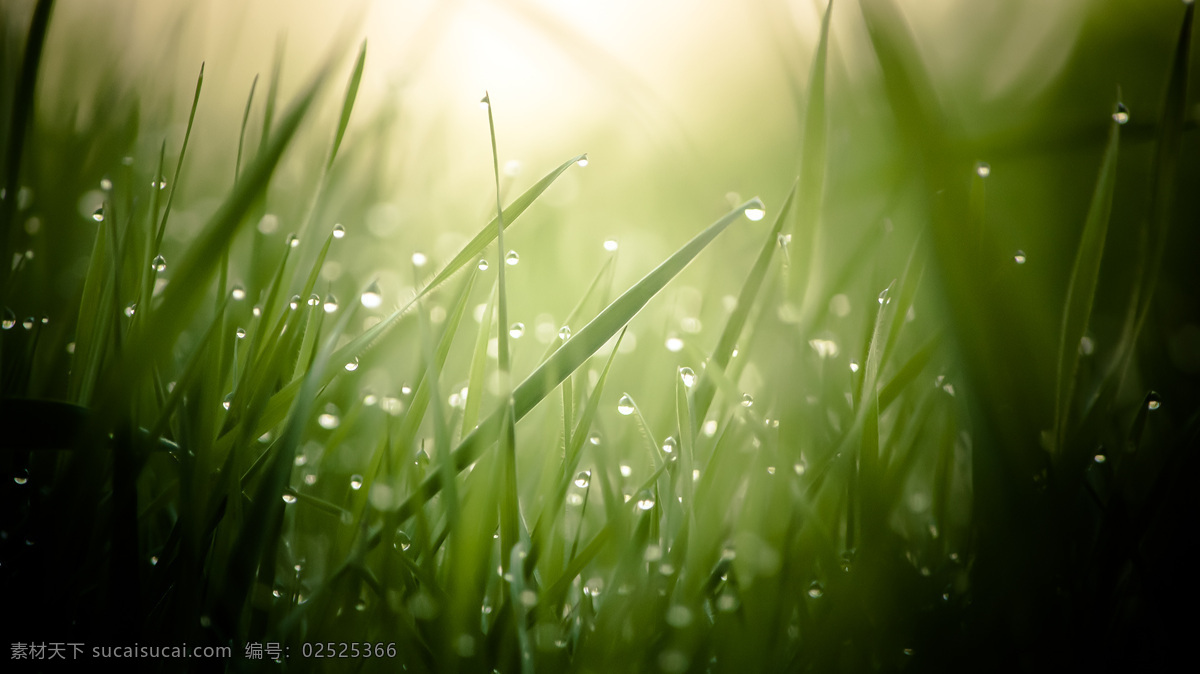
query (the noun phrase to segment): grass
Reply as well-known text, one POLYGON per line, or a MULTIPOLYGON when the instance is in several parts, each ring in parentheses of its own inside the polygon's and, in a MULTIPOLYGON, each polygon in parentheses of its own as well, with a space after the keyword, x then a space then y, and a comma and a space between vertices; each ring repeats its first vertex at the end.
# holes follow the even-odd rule
POLYGON ((1014 196, 977 157, 988 148, 962 138, 902 10, 891 0, 863 0, 859 16, 826 7, 804 85, 794 76, 801 148, 756 197, 687 227, 686 242, 628 282, 615 245, 601 257, 521 235, 557 183, 587 164, 586 153, 568 157, 511 200, 500 160, 506 128, 485 94, 493 179, 473 196, 496 215, 445 257, 388 249, 386 268, 355 264, 383 242, 360 224, 382 185, 355 180, 377 127, 355 102, 370 61, 365 40, 347 69, 340 46, 285 97, 281 42, 257 123, 253 78, 226 173, 208 173, 187 150, 214 84, 201 65, 183 132, 160 138, 133 102, 67 133, 56 116, 63 101, 37 81, 53 3, 36 2, 19 62, 4 61, 11 94, 0 230, 2 329, 0 333, 0 567, 11 641, 232 646, 234 658, 184 667, 249 671, 280 666, 243 657, 247 644, 283 644, 286 670, 437 671, 995 671, 1163 666, 1186 645, 1186 625, 1169 617, 1194 599, 1196 584, 1178 552, 1186 544, 1200 412, 1195 364, 1195 271, 1171 250, 1194 250, 1194 122, 1187 111, 1193 5, 1181 9, 1173 58, 1146 70, 1165 74, 1161 106, 1129 112, 1117 91, 1070 165, 1088 179, 1040 208, 1071 214, 1058 254, 1012 254, 1002 213, 1014 196), (834 56, 837 20, 859 20, 880 73, 870 96, 889 111, 889 145, 910 169, 881 171, 873 188, 896 232, 853 239, 834 225, 857 211, 846 202, 834 56), (314 644, 383 644, 382 657, 311 657, 314 644), (567 293, 574 306, 563 323, 519 323, 567 293), (701 275, 715 301, 680 310, 681 287, 701 275), (522 273, 539 258, 557 286, 531 295, 522 273), (283 166, 320 155, 302 188, 280 178, 283 166), (340 76, 347 78, 334 124, 318 112, 340 76), (95 149, 64 171, 79 142, 95 149), (1040 285, 1019 276, 1044 264, 1040 285), (512 260, 506 241, 527 242, 512 260), (1112 248, 1134 238, 1134 254, 1112 248))

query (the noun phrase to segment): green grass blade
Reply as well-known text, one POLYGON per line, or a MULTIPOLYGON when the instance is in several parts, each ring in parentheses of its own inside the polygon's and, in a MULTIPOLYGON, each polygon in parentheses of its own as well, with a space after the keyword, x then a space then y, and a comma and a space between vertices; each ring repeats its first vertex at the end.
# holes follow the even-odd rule
MULTIPOLYGON (((823 201, 826 166, 826 144, 827 128, 825 87, 830 21, 834 3, 830 0, 822 20, 819 40, 810 73, 806 108, 804 117, 803 144, 799 170, 798 192, 799 200, 793 216, 794 220, 791 230, 795 233, 799 263, 792 277, 792 284, 804 282, 801 317, 810 316, 821 293, 823 245, 819 224, 820 213, 823 201)), ((793 297, 798 289, 793 286, 793 297)), ((803 317, 802 324, 808 323, 803 317)))
POLYGON ((238 148, 235 163, 235 183, 236 183, 240 173, 241 164, 246 130, 249 118, 250 112, 259 75, 257 73, 254 78, 247 98, 239 133, 238 148))
POLYGON ((489 295, 489 300, 481 317, 480 324, 473 350, 468 380, 468 393, 463 412, 461 437, 465 437, 476 425, 482 400, 484 379, 487 363, 487 349, 494 312, 495 299, 498 283, 489 295))
MULTIPOLYGON (((738 295, 737 304, 727 320, 716 348, 711 356, 711 364, 715 364, 723 371, 728 367, 732 352, 743 330, 770 266, 771 260, 778 245, 778 237, 793 206, 798 187, 798 180, 793 185, 766 238, 757 258, 738 295)), ((701 421, 705 418, 716 391, 715 387, 706 374, 701 372, 693 398, 697 421, 701 421)))
POLYGON ((330 169, 336 157, 346 130, 355 101, 362 76, 365 60, 367 45, 367 41, 363 40, 360 47, 352 74, 347 86, 337 130, 326 166, 326 172, 330 169))
POLYGON ((156 229, 152 256, 157 255, 161 247, 171 209, 180 180, 182 168, 186 154, 188 145, 203 84, 205 64, 202 62, 199 74, 197 79, 196 86, 183 141, 174 176, 172 180, 167 200, 161 220, 156 229))
POLYGON ((4 183, 6 198, 0 201, 0 261, 0 287, 6 286, 10 269, 9 264, 10 228, 16 209, 18 191, 20 184, 20 169, 25 145, 34 111, 37 78, 54 0, 39 0, 34 9, 15 92, 6 149, 4 183))
POLYGON ((483 100, 487 107, 494 174, 497 216, 495 222, 497 250, 498 298, 497 304, 498 320, 498 364, 505 390, 511 385, 508 379, 510 369, 508 344, 507 299, 505 265, 504 233, 505 225, 499 181, 498 157, 494 119, 490 95, 485 93, 483 100))
POLYGON ((1087 329, 1095 294, 1108 226, 1115 184, 1119 138, 1119 124, 1114 120, 1110 124, 1106 148, 1070 277, 1061 326, 1058 353, 1055 396, 1055 452, 1061 452, 1066 442, 1079 358, 1079 345, 1087 329))

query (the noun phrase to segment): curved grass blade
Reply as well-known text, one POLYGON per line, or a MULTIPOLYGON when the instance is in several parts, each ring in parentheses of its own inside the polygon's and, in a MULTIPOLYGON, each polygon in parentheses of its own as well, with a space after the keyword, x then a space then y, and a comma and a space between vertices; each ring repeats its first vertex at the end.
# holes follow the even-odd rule
POLYGON ((337 130, 326 166, 326 172, 330 169, 336 157, 346 130, 360 84, 364 66, 367 46, 367 42, 364 38, 359 50, 351 78, 348 83, 337 130))
MULTIPOLYGON (((714 239, 749 208, 762 208, 761 201, 756 198, 737 207, 705 229, 613 302, 577 334, 563 344, 554 355, 535 370, 513 392, 513 421, 519 421, 620 330, 671 280, 679 273, 714 239)), ((494 413, 460 443, 454 452, 456 469, 461 471, 494 442, 500 432, 503 410, 494 413)), ((441 478, 435 474, 427 478, 416 492, 401 505, 399 512, 401 519, 407 519, 420 504, 438 492, 441 478)))
POLYGON ((1060 334, 1055 395, 1055 452, 1062 452, 1066 440, 1079 357, 1079 344, 1087 329, 1094 299, 1109 221, 1115 183, 1119 136, 1119 124, 1115 120, 1110 123, 1108 141, 1071 274, 1064 308, 1060 334))
POLYGON ((825 93, 829 29, 834 1, 830 0, 823 16, 818 43, 811 68, 804 122, 802 155, 800 160, 798 184, 799 202, 793 214, 794 220, 791 229, 796 235, 800 261, 792 278, 792 284, 804 282, 801 317, 810 316, 821 292, 822 266, 822 240, 818 222, 823 201, 826 166, 826 145, 827 127, 825 93))
POLYGON ((235 184, 239 178, 246 129, 257 83, 259 76, 257 73, 254 78, 247 98, 239 134, 238 147, 235 163, 235 184))
POLYGON ((203 84, 205 63, 202 62, 195 89, 194 96, 184 137, 176 169, 161 220, 156 229, 153 250, 149 255, 150 259, 160 251, 174 197, 180 181, 181 172, 185 157, 203 84))

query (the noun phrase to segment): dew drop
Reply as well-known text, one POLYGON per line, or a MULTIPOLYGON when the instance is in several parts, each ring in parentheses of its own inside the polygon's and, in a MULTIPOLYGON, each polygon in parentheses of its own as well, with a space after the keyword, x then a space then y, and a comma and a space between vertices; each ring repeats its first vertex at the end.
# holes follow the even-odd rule
POLYGON ((989 177, 991 169, 990 164, 982 161, 978 161, 975 166, 975 171, 977 175, 981 178, 985 178, 989 177))
POLYGON ((677 448, 677 442, 673 436, 669 436, 662 442, 662 452, 669 454, 673 454, 677 448))
POLYGON ((753 396, 749 393, 745 393, 742 398, 741 402, 742 406, 748 408, 752 406, 754 402, 753 396))
POLYGON ((290 234, 287 240, 287 245, 292 248, 297 248, 300 243, 299 237, 295 234, 290 234))
POLYGON ((161 273, 166 270, 166 262, 165 257, 160 254, 155 257, 152 262, 151 267, 153 271, 161 273))
POLYGON ((27 484, 28 480, 28 470, 23 470, 15 475, 14 474, 13 480, 15 484, 19 485, 23 485, 27 484))
POLYGON ((617 241, 612 239, 604 241, 603 246, 605 250, 610 252, 614 252, 618 250, 619 245, 617 241))
POLYGON ((1127 107, 1122 103, 1118 101, 1114 112, 1112 115, 1112 119, 1119 125, 1123 125, 1129 121, 1129 113, 1127 107))
MULTIPOLYGON (((344 364, 344 369, 349 372, 352 372, 357 370, 359 366, 359 359, 356 357, 344 364)), ((364 404, 366 404, 366 398, 364 398, 364 404)))
POLYGON ((592 432, 588 437, 588 442, 594 446, 600 445, 601 441, 601 435, 597 432, 592 432))
POLYGON ((246 292, 244 288, 240 285, 235 285, 231 291, 231 295, 232 299, 236 301, 240 301, 244 300, 246 296, 246 292))
POLYGON ((123 312, 126 317, 133 317, 136 312, 136 303, 131 303, 125 307, 123 312))
POLYGON ((1094 462, 1098 464, 1104 464, 1107 460, 1106 455, 1099 453, 1094 456, 1094 462))
POLYGON ((751 202, 744 211, 745 216, 752 221, 761 221, 765 215, 765 207, 761 200, 756 197, 751 202))
POLYGON ((619 399, 617 409, 620 414, 626 416, 633 414, 635 407, 633 399, 627 394, 623 394, 619 399))
POLYGON ((519 262, 520 258, 518 253, 514 250, 510 250, 505 257, 505 263, 510 266, 516 266, 519 262))
POLYGON ((401 529, 397 529, 394 539, 393 547, 402 551, 407 551, 411 546, 411 540, 408 534, 401 529))
POLYGON ((678 352, 682 350, 684 345, 683 340, 675 336, 671 336, 666 339, 665 345, 668 351, 673 352, 678 352))
POLYGON ((619 464, 619 473, 624 477, 630 477, 632 473, 632 468, 626 463, 619 464))
POLYGON ((1161 405, 1161 400, 1157 392, 1151 391, 1147 396, 1147 409, 1151 411, 1160 409, 1161 405))
POLYGON ((33 317, 28 317, 22 321, 22 325, 23 329, 28 330, 32 330, 33 326, 35 325, 35 321, 33 317))
POLYGON ((360 299, 363 306, 370 309, 379 307, 382 303, 382 295, 377 281, 373 281, 362 294, 360 299))
POLYGON ((427 264, 428 260, 427 256, 421 252, 413 252, 411 259, 414 266, 419 268, 424 266, 427 264))
POLYGON ((806 465, 802 462, 796 462, 793 466, 794 473, 798 476, 802 476, 806 471, 806 465))
POLYGON ((558 338, 562 341, 568 340, 571 336, 571 331, 569 326, 564 326, 559 329, 558 334, 558 338))
POLYGON ((307 305, 311 307, 316 307, 321 305, 321 299, 316 293, 311 294, 307 301, 307 305))
POLYGON ((102 205, 94 211, 92 215, 92 219, 97 222, 102 222, 105 217, 104 209, 102 205))
POLYGON ((296 496, 290 493, 283 493, 282 498, 283 502, 287 504, 294 504, 297 500, 296 496))
POLYGON ((696 378, 694 371, 689 367, 681 367, 679 370, 679 375, 684 386, 689 388, 694 385, 696 378))
POLYGON ((4 307, 3 316, 0 320, 0 329, 7 330, 11 330, 16 324, 16 314, 8 307, 4 307))
POLYGON ((346 231, 343 225, 339 224, 335 224, 332 232, 333 238, 337 239, 341 239, 345 237, 346 231))
POLYGON ((362 475, 356 474, 351 476, 350 481, 350 485, 351 489, 356 491, 360 489, 363 485, 363 479, 362 475))
POLYGON ((230 410, 234 394, 231 392, 225 396, 222 402, 222 407, 226 410, 230 410))
POLYGON ((1024 265, 1027 259, 1025 254, 1023 250, 1017 250, 1014 255, 1013 260, 1018 265, 1024 265))
POLYGON ((509 329, 509 335, 514 339, 519 339, 524 335, 525 329, 525 325, 521 322, 514 322, 509 329))
POLYGON ((105 191, 109 191, 112 189, 113 185, 112 181, 107 177, 101 178, 100 185, 101 189, 105 191))
POLYGON ((818 581, 813 581, 810 585, 807 591, 808 596, 815 599, 823 596, 824 592, 824 586, 818 581))
POLYGON ((852 373, 855 373, 859 371, 860 367, 859 363, 855 360, 850 360, 849 367, 852 373))
POLYGON ((246 335, 245 329, 241 327, 237 327, 235 331, 235 335, 237 339, 244 339, 246 335))
POLYGON ((585 154, 575 163, 580 167, 585 167, 589 165, 589 160, 587 154, 585 154))
POLYGON ((478 263, 478 270, 485 271, 489 268, 489 264, 487 260, 481 258, 478 263))
POLYGON ((290 309, 295 310, 297 309, 300 303, 300 296, 297 294, 293 295, 289 301, 289 305, 290 309))
POLYGON ((575 487, 583 488, 589 487, 591 474, 589 470, 579 471, 574 480, 575 487))
POLYGON ((327 430, 331 430, 339 426, 340 420, 338 416, 329 412, 325 412, 318 416, 318 425, 327 430))
POLYGON ((338 302, 336 297, 332 294, 327 294, 323 303, 323 308, 326 313, 334 313, 338 308, 338 302))
POLYGON ((655 499, 652 493, 648 490, 643 490, 638 494, 636 504, 637 508, 644 511, 649 510, 655 506, 655 499))

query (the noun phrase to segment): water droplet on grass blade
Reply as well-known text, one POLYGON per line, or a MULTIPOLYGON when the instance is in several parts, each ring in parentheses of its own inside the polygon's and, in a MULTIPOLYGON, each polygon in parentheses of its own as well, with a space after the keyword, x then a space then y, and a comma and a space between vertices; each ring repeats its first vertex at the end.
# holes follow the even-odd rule
POLYGON ((482 271, 486 271, 489 267, 489 262, 485 259, 480 259, 478 263, 478 269, 482 271))
POLYGON ((1129 113, 1127 108, 1123 103, 1118 102, 1111 118, 1119 125, 1123 125, 1129 121, 1129 113))
POLYGON ((92 219, 97 222, 102 222, 105 217, 104 209, 102 205, 94 211, 92 215, 92 219))
POLYGON ((287 240, 287 245, 292 248, 297 248, 300 243, 299 237, 295 234, 290 234, 287 240))
POLYGON ((568 340, 571 336, 571 331, 569 326, 562 326, 558 332, 558 338, 562 341, 568 340))
POLYGON ((28 470, 20 470, 13 478, 14 483, 18 485, 23 485, 27 484, 29 475, 28 470))
POLYGON ((632 473, 632 469, 630 465, 622 462, 619 466, 619 470, 620 474, 624 477, 630 477, 632 473))
POLYGON ((652 493, 648 490, 643 490, 638 494, 636 504, 637 508, 644 511, 649 510, 655 506, 655 499, 652 493))
POLYGON ((331 430, 339 426, 340 420, 338 416, 329 412, 325 412, 318 416, 318 425, 327 430, 331 430))
POLYGON ((669 454, 673 454, 677 448, 677 442, 673 436, 669 436, 662 442, 662 452, 669 454))
POLYGON ((339 224, 335 224, 332 232, 333 238, 337 239, 341 239, 345 237, 346 231, 343 225, 339 224))
POLYGON ((288 493, 283 493, 282 498, 283 502, 287 504, 294 504, 297 500, 296 496, 292 494, 288 493))
POLYGON ((761 200, 756 197, 749 204, 744 211, 745 216, 752 221, 761 221, 765 215, 765 206, 761 200))
POLYGON ((1023 250, 1017 250, 1014 255, 1013 260, 1018 265, 1024 265, 1027 259, 1025 254, 1023 250))
POLYGON ((524 335, 525 327, 523 323, 519 322, 514 322, 509 329, 509 335, 514 339, 519 339, 524 335))
POLYGON ((622 415, 628 416, 632 414, 635 409, 634 400, 627 394, 623 394, 618 401, 617 411, 622 415))
POLYGON ((323 308, 326 313, 334 313, 338 308, 338 302, 335 296, 328 293, 323 302, 323 308))
POLYGON ((414 266, 419 268, 424 266, 428 262, 428 258, 424 253, 420 252, 413 252, 411 259, 414 266))
POLYGON ((300 303, 300 296, 297 294, 293 295, 289 301, 289 305, 290 309, 295 310, 297 309, 300 303))
POLYGON ((603 246, 605 250, 610 252, 614 252, 618 250, 619 245, 617 241, 612 239, 604 241, 603 246))
POLYGON ((585 154, 576 162, 579 167, 584 167, 588 166, 589 162, 588 156, 585 154))
POLYGON ((4 330, 11 330, 16 324, 16 315, 9 307, 4 307, 3 316, 0 320, 0 327, 4 330))
POLYGON ((382 297, 380 288, 377 281, 372 281, 367 288, 362 294, 360 299, 363 306, 370 309, 379 307, 382 303, 382 297))
POLYGON ((694 385, 696 378, 694 371, 689 367, 681 367, 679 370, 679 375, 684 386, 689 388, 694 385))
POLYGON ((1157 392, 1151 391, 1147 396, 1147 400, 1146 404, 1148 410, 1152 411, 1160 409, 1161 405, 1161 399, 1157 392))
POLYGON ((810 585, 807 591, 808 596, 815 599, 823 596, 824 592, 824 586, 818 581, 813 581, 810 585))
POLYGON ((978 161, 975 166, 975 171, 977 175, 981 178, 985 178, 989 177, 991 169, 990 164, 982 161, 978 161))
POLYGON ((579 472, 574 479, 574 485, 580 488, 589 487, 591 474, 590 471, 585 470, 579 472))
POLYGON ((235 285, 231 291, 231 296, 233 300, 238 301, 244 300, 246 296, 246 292, 244 288, 240 285, 235 285))
POLYGON ((510 250, 505 257, 505 263, 510 266, 515 266, 519 263, 520 259, 519 254, 514 250, 510 250))
POLYGON ((246 335, 245 329, 241 327, 237 327, 235 331, 235 337, 238 339, 244 339, 246 335))
POLYGON ((360 489, 363 485, 363 476, 356 474, 351 476, 350 481, 350 485, 351 489, 356 491, 360 489))
POLYGON ((136 303, 131 303, 125 307, 123 312, 126 317, 132 317, 135 315, 137 306, 136 303))
POLYGON ((23 329, 27 330, 31 330, 35 324, 35 319, 32 317, 28 317, 22 321, 22 325, 23 329))
POLYGON ((597 432, 592 432, 588 437, 588 442, 593 445, 599 445, 601 442, 601 435, 597 432))
POLYGON ((321 303, 321 299, 316 293, 311 294, 307 301, 307 305, 311 307, 318 307, 321 303))
POLYGON ((222 402, 222 407, 226 410, 230 409, 234 394, 231 392, 225 396, 222 402))
POLYGON ((162 273, 166 268, 166 261, 164 256, 160 254, 155 257, 152 262, 151 267, 153 271, 162 273))
POLYGON ((753 396, 748 393, 744 393, 741 402, 742 406, 748 408, 752 406, 754 402, 753 396))
MULTIPOLYGON (((344 369, 349 372, 352 372, 358 369, 359 365, 359 359, 356 357, 344 365, 344 369)), ((364 404, 366 404, 366 398, 364 398, 364 404)))
POLYGON ((411 546, 411 540, 408 534, 401 529, 397 529, 394 539, 393 547, 402 551, 407 551, 411 546))

